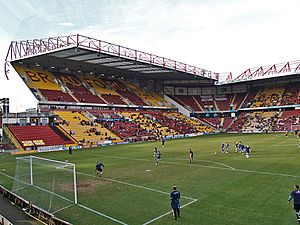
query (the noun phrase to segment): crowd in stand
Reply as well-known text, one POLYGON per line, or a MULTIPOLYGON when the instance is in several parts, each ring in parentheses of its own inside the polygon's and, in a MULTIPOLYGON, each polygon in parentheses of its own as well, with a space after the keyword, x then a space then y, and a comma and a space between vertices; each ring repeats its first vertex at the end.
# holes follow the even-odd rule
POLYGON ((106 128, 112 131, 118 135, 120 137, 126 141, 131 141, 136 142, 134 141, 148 140, 148 137, 151 138, 151 134, 148 133, 146 129, 141 128, 140 125, 138 125, 129 121, 105 121, 107 122, 102 122, 102 125, 106 128))
POLYGON ((295 129, 292 129, 293 124, 295 126, 299 125, 300 117, 300 113, 298 110, 294 110, 292 111, 287 111, 283 112, 281 117, 278 118, 278 119, 272 128, 273 131, 286 131, 293 130, 295 129))
MULTIPOLYGON (((193 125, 188 121, 186 117, 178 113, 152 112, 147 112, 137 111, 135 112, 127 112, 123 114, 120 112, 113 112, 101 113, 93 112, 94 115, 98 115, 96 121, 106 128, 110 130, 116 134, 124 140, 135 141, 154 139, 158 139, 165 136, 174 136, 180 134, 188 134, 200 132, 202 128, 193 125)), ((199 123, 198 125, 205 126, 199 123)))
POLYGON ((248 113, 245 115, 246 119, 246 121, 243 126, 244 130, 251 131, 255 131, 262 132, 268 130, 269 130, 269 128, 272 124, 274 119, 273 117, 269 118, 270 117, 263 117, 263 113, 261 112, 257 112, 255 113, 248 113))
MULTIPOLYGON (((95 144, 91 141, 87 138, 93 135, 99 136, 99 141, 108 140, 115 140, 106 132, 102 132, 101 134, 101 129, 97 129, 99 125, 98 125, 96 121, 95 122, 84 119, 83 119, 79 116, 74 116, 73 119, 78 120, 80 125, 87 128, 86 129, 86 130, 82 132, 88 137, 80 140, 78 140, 80 144, 88 144, 90 145, 95 144)), ((59 122, 59 124, 69 126, 70 124, 70 122, 66 120, 62 119, 60 119, 59 122)), ((76 134, 76 130, 69 129, 69 135, 74 137, 76 134)), ((77 111, 73 111, 74 114, 77 111)), ((80 111, 79 111, 79 113, 84 113, 80 111)))
POLYGON ((274 112, 272 116, 264 116, 263 112, 250 113, 246 113, 239 115, 238 119, 236 119, 232 125, 227 131, 247 131, 249 132, 254 131, 258 132, 277 131, 290 131, 294 130, 293 126, 300 126, 300 110, 291 110, 282 112, 278 111, 274 112))
POLYGON ((279 104, 282 96, 276 93, 268 94, 261 93, 263 92, 261 90, 257 95, 253 97, 251 96, 243 103, 242 108, 246 108, 261 107, 267 107, 274 106, 279 104))
POLYGON ((299 104, 300 102, 299 94, 299 90, 300 88, 298 84, 291 84, 293 85, 289 85, 286 87, 282 97, 281 104, 282 105, 288 105, 299 104))

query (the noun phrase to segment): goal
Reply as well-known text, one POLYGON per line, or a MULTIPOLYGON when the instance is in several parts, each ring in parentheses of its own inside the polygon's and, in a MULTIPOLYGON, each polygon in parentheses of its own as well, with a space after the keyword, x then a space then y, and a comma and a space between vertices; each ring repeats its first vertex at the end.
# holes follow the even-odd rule
POLYGON ((40 207, 50 212, 56 212, 70 204, 77 204, 76 174, 75 164, 71 163, 33 156, 28 156, 24 157, 20 157, 16 158, 16 163, 15 178, 12 191, 23 198, 40 207))
POLYGON ((300 130, 300 125, 298 124, 291 124, 291 131, 293 131, 300 130))

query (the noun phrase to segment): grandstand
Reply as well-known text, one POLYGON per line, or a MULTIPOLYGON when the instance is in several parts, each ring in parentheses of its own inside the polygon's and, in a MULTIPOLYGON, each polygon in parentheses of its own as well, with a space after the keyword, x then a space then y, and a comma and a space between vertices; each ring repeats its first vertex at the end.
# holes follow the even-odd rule
POLYGON ((300 129, 300 89, 299 80, 300 61, 249 69, 233 80, 229 75, 226 80, 221 80, 221 74, 136 50, 80 35, 67 36, 44 39, 34 40, 12 42, 9 48, 5 65, 5 72, 8 77, 8 65, 11 65, 37 100, 37 110, 33 113, 11 114, 7 112, 3 117, 3 139, 6 143, 0 145, 19 153, 32 153, 73 148, 86 148, 137 142, 147 142, 198 136, 225 132, 230 133, 261 133, 294 131, 300 129))
MULTIPOLYGON (((196 119, 190 119, 190 113, 185 111, 181 112, 174 104, 165 98, 165 82, 172 80, 182 81, 187 79, 199 84, 214 84, 219 74, 165 58, 109 43, 80 35, 67 36, 45 39, 41 39, 39 46, 35 45, 35 40, 28 40, 27 44, 30 48, 20 48, 18 54, 7 54, 5 67, 11 64, 38 101, 38 111, 46 113, 48 124, 42 123, 41 119, 31 128, 31 119, 21 122, 20 118, 7 123, 6 134, 14 145, 22 150, 31 149, 42 150, 46 146, 57 148, 61 146, 66 149, 71 143, 80 147, 85 147, 124 142, 132 142, 158 139, 162 137, 174 138, 184 135, 196 135, 218 131, 212 124, 196 119), (47 130, 46 134, 52 131, 64 140, 49 141, 39 130, 47 130), (36 140, 40 141, 41 145, 34 144, 36 140), (34 134, 36 139, 32 141, 34 134), (23 134, 26 129, 27 135, 23 134), (31 147, 28 143, 33 143, 31 147)), ((20 42, 12 42, 8 52, 15 51, 16 45, 24 45, 20 42)), ((195 99, 196 105, 200 107, 197 111, 202 110, 200 103, 195 99)), ((224 101, 223 96, 217 96, 216 100, 224 101)), ((224 104, 220 103, 220 108, 226 107, 224 104)))
MULTIPOLYGON (((294 109, 298 107, 300 92, 297 75, 299 68, 299 61, 249 69, 233 80, 231 73, 224 82, 220 80, 220 74, 157 56, 80 35, 66 36, 40 40, 40 45, 36 45, 34 40, 27 41, 31 48, 21 48, 16 55, 10 53, 16 51, 18 45, 23 46, 24 42, 12 42, 9 48, 5 65, 11 64, 38 101, 38 109, 49 113, 50 122, 54 117, 59 123, 53 122, 50 127, 62 132, 76 143, 82 146, 95 146, 108 143, 149 140, 163 136, 172 138, 182 135, 211 133, 218 132, 252 132, 283 131, 295 129, 298 123, 298 115, 294 109)), ((24 147, 18 133, 17 129, 10 126, 7 130, 14 139, 18 146, 24 147)), ((42 136, 36 138, 43 140, 42 136)))

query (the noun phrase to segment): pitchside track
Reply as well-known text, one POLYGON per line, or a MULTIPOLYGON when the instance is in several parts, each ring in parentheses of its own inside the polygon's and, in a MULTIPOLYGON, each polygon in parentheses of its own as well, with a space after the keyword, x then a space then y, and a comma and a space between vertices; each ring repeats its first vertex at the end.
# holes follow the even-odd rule
MULTIPOLYGON (((235 134, 233 135, 216 135, 185 139, 169 140, 164 148, 157 142, 112 146, 76 151, 71 156, 66 152, 41 153, 36 156, 61 161, 67 160, 76 165, 78 201, 77 205, 57 195, 51 196, 51 191, 46 192, 35 187, 26 190, 26 194, 46 196, 51 199, 55 199, 45 207, 57 216, 74 224, 186 224, 259 225, 283 225, 295 224, 295 218, 292 206, 286 203, 293 184, 300 183, 299 167, 300 163, 300 151, 298 147, 298 139, 292 135, 286 137, 282 134, 259 134, 245 135, 235 134), (181 192, 182 217, 177 221, 172 221, 169 202, 169 192, 175 183, 181 192), (247 159, 239 153, 235 153, 234 147, 235 141, 240 141, 251 146, 252 152, 251 158, 247 159), (94 171, 96 161, 102 161, 105 166, 104 174, 102 178, 97 177, 94 171), (156 144, 162 153, 162 160, 157 167, 153 155, 153 149, 156 144), (230 142, 230 154, 221 154, 220 148, 221 142, 230 142), (194 162, 189 165, 188 158, 189 147, 193 149, 195 156, 194 162)), ((0 160, 0 169, 6 171, 0 173, 0 184, 12 190, 15 177, 16 161, 14 156, 3 156, 0 160)), ((63 194, 74 191, 71 184, 67 182, 58 186, 63 194)))

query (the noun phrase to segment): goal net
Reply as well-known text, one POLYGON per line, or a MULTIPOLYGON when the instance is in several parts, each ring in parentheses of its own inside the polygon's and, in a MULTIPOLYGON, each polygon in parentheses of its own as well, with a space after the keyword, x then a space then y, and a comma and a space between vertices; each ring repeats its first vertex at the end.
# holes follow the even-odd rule
POLYGON ((37 206, 50 212, 56 212, 70 204, 77 204, 76 175, 75 164, 32 156, 28 156, 24 157, 20 157, 16 158, 16 163, 15 178, 12 191, 37 206))
POLYGON ((293 131, 300 130, 300 125, 298 124, 291 124, 291 131, 293 131))

